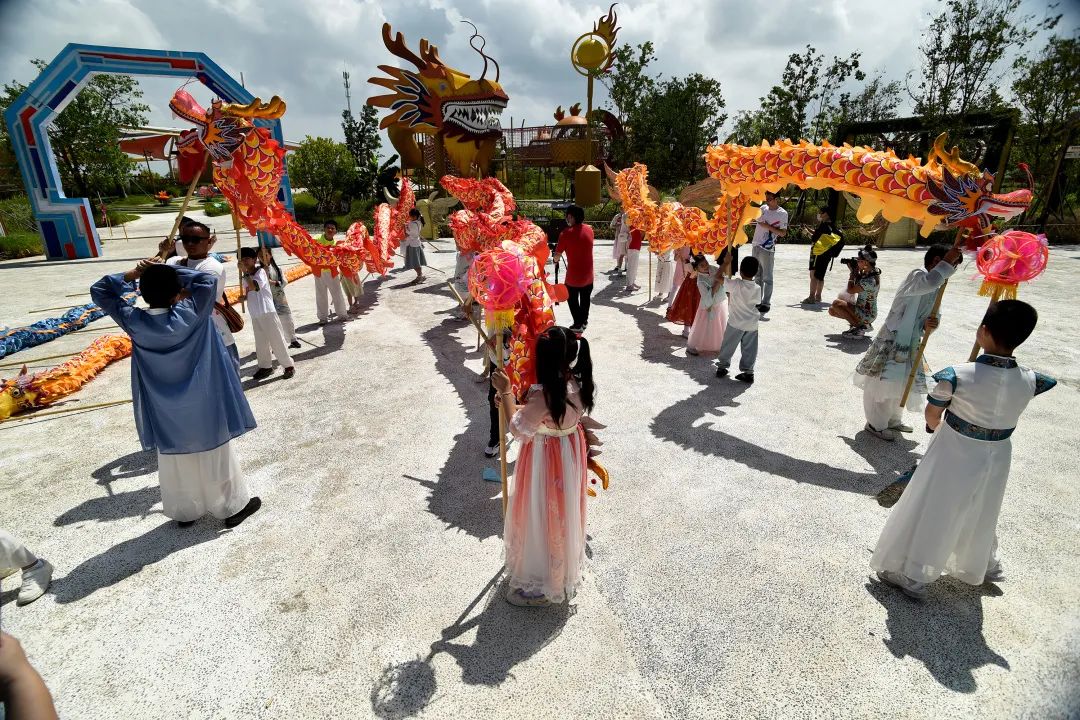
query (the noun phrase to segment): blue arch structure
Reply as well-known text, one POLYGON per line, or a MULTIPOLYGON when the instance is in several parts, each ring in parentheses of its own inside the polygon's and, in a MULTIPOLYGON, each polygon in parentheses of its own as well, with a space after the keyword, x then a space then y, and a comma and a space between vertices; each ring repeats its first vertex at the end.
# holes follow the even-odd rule
MULTIPOLYGON (((4 113, 7 129, 43 241, 47 258, 53 260, 99 257, 102 245, 93 222, 89 201, 85 198, 69 198, 64 195, 60 177, 47 132, 50 123, 78 93, 81 88, 97 73, 174 77, 182 79, 195 78, 226 102, 250 103, 255 97, 204 53, 68 44, 4 113)), ((280 120, 257 120, 255 124, 269 129, 276 140, 284 146, 280 120)), ((287 174, 282 179, 278 197, 293 213, 291 188, 287 174)), ((264 244, 278 244, 270 234, 259 233, 264 244)))

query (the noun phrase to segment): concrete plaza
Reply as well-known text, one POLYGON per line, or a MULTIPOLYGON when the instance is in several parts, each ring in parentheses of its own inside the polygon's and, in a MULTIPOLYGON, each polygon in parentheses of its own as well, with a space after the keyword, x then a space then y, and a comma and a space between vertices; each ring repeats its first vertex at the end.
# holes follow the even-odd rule
MULTIPOLYGON (((453 270, 452 241, 442 242, 425 284, 410 285, 411 272, 367 282, 362 316, 343 325, 317 326, 311 277, 287 288, 302 340, 295 379, 252 383, 254 341, 249 327, 237 334, 248 397, 260 426, 239 441, 240 456, 264 509, 232 532, 210 517, 182 530, 162 515, 154 454, 139 450, 130 404, 0 425, 0 524, 57 567, 51 592, 30 606, 16 608, 17 575, 3 581, 3 628, 20 638, 66 718, 1065 718, 1080 714, 1080 458, 1080 329, 1076 321, 1080 248, 1054 247, 1046 275, 1020 291, 1041 313, 1039 329, 1019 353, 1020 362, 1061 379, 1057 389, 1034 400, 1015 433, 1012 473, 998 530, 1007 582, 975 588, 945 578, 921 605, 870 579, 869 556, 889 511, 874 498, 926 450, 923 431, 888 444, 863 432, 861 396, 849 377, 869 341, 841 338, 842 325, 819 308, 805 309, 807 247, 779 247, 773 312, 762 326, 756 384, 715 379, 710 357, 687 357, 678 328, 663 321, 661 307, 608 276, 610 245, 597 246, 597 283, 589 330, 599 391, 596 410, 613 487, 589 502, 589 558, 585 586, 571 605, 534 610, 509 607, 500 596, 501 526, 497 484, 482 482, 488 417, 474 330, 452 319, 444 272, 453 270)), ((156 241, 116 239, 98 260, 54 263, 33 259, 0 263, 0 325, 19 325, 62 313, 30 311, 86 301, 89 283, 152 253, 156 241)), ((985 305, 970 260, 948 285, 941 328, 931 338, 927 358, 934 369, 966 359, 985 305)), ((120 361, 61 405, 68 408, 130 397, 129 361, 120 361)), ((921 260, 921 250, 883 250, 882 320, 898 284, 921 260)), ((113 323, 104 318, 83 331, 4 359, 8 363, 79 350, 113 323)), ((160 215, 130 224, 131 235, 165 234, 160 215)), ((827 298, 839 291, 847 272, 838 264, 826 281, 827 298)), ((217 250, 236 247, 228 232, 217 250)))

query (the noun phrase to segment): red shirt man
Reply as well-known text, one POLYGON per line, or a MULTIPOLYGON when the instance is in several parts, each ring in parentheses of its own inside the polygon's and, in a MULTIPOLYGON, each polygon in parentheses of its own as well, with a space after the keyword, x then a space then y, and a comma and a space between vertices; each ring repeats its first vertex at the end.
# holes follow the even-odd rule
POLYGON ((566 255, 567 263, 565 282, 566 286, 583 287, 593 284, 594 280, 593 249, 594 235, 592 227, 586 224, 575 224, 568 227, 561 232, 555 251, 555 256, 566 255))
POLYGON ((573 324, 570 329, 576 332, 583 332, 587 325, 590 311, 594 277, 593 248, 594 238, 593 229, 584 222, 584 209, 575 205, 567 209, 566 218, 568 226, 560 235, 555 251, 555 264, 559 262, 564 253, 567 258, 567 269, 564 281, 568 291, 567 303, 573 318, 573 324))

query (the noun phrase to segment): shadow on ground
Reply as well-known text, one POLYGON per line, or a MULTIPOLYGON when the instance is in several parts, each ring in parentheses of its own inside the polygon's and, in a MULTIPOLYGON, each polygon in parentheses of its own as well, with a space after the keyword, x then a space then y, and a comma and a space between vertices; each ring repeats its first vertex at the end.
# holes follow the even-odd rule
POLYGON ((655 437, 673 442, 684 448, 734 461, 756 470, 780 476, 799 483, 808 483, 832 489, 875 495, 915 463, 919 456, 913 452, 919 443, 905 437, 886 444, 862 430, 850 438, 841 436, 842 440, 872 466, 874 472, 862 473, 794 457, 759 446, 723 431, 723 416, 740 406, 736 399, 750 387, 731 378, 715 378, 715 366, 704 357, 685 357, 676 351, 686 345, 675 326, 656 313, 613 301, 618 295, 617 288, 609 284, 593 297, 593 303, 630 311, 642 336, 642 358, 648 362, 663 364, 688 374, 692 379, 706 387, 694 395, 663 410, 652 420, 650 428, 655 437))
POLYGON ((53 581, 50 591, 55 597, 57 603, 64 604, 82 600, 96 591, 116 584, 140 572, 144 567, 159 562, 173 553, 213 540, 222 534, 223 528, 221 521, 208 517, 187 528, 180 528, 172 521, 164 523, 144 534, 122 542, 85 561, 62 577, 53 581))
POLYGON ((450 381, 466 414, 466 426, 454 437, 454 444, 435 481, 405 475, 429 489, 428 510, 448 526, 460 529, 481 540, 497 535, 501 529, 501 514, 498 508, 499 500, 491 498, 500 490, 498 484, 483 481, 480 477, 485 464, 483 449, 487 443, 489 418, 487 396, 488 382, 476 382, 477 375, 464 365, 467 359, 480 357, 480 353, 465 347, 455 334, 466 325, 463 321, 445 320, 423 332, 424 341, 434 354, 436 371, 450 381))
POLYGON ((995 665, 1009 671, 1010 665, 1006 659, 988 647, 983 631, 984 614, 982 604, 984 597, 999 597, 1003 592, 993 584, 972 587, 947 576, 930 586, 928 599, 924 602, 912 601, 899 591, 873 579, 866 584, 867 591, 887 610, 886 626, 889 636, 882 641, 895 658, 910 657, 921 662, 938 683, 954 692, 973 693, 977 688, 973 671, 986 665, 995 665))
POLYGON ((521 608, 509 605, 504 599, 506 588, 501 568, 454 622, 440 632, 440 638, 431 644, 429 655, 386 667, 373 687, 370 696, 372 711, 377 717, 389 720, 399 720, 413 716, 425 709, 434 698, 437 687, 432 661, 437 654, 445 652, 454 658, 460 669, 464 684, 497 687, 511 677, 513 668, 541 650, 560 634, 575 609, 566 602, 544 608, 521 608), (475 640, 469 644, 454 641, 475 629, 475 640), (473 608, 485 601, 484 610, 470 618, 473 608))

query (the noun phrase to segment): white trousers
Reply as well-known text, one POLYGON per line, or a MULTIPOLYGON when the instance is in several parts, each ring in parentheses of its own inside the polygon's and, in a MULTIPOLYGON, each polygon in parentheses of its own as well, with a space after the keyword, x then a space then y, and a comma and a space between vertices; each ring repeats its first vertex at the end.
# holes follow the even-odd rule
POLYGON ((296 341, 295 324, 290 308, 283 311, 277 311, 277 316, 280 323, 283 336, 287 342, 296 341))
POLYGON ((324 269, 314 274, 316 294, 316 305, 317 317, 320 322, 325 322, 329 317, 327 292, 333 300, 334 311, 340 319, 346 319, 348 307, 341 284, 340 279, 332 276, 329 270, 324 269))
POLYGON ((261 315, 250 315, 255 339, 257 361, 259 368, 268 369, 272 367, 271 351, 283 368, 293 367, 294 363, 288 352, 276 312, 261 315))
POLYGON ((637 278, 640 255, 640 250, 631 249, 627 251, 626 260, 627 286, 637 285, 637 278))
POLYGON ((881 393, 876 393, 864 387, 863 398, 864 413, 868 423, 877 430, 885 430, 892 426, 898 425, 902 421, 903 409, 899 404, 900 396, 882 396, 881 393))
POLYGON ((158 454, 158 471, 164 514, 171 519, 179 521, 193 521, 208 513, 220 519, 228 518, 243 509, 252 498, 233 446, 232 440, 210 451, 186 454, 158 454))
POLYGON ((30 551, 17 539, 2 529, 0 529, 0 573, 9 569, 20 569, 32 564, 38 559, 36 555, 30 551))

